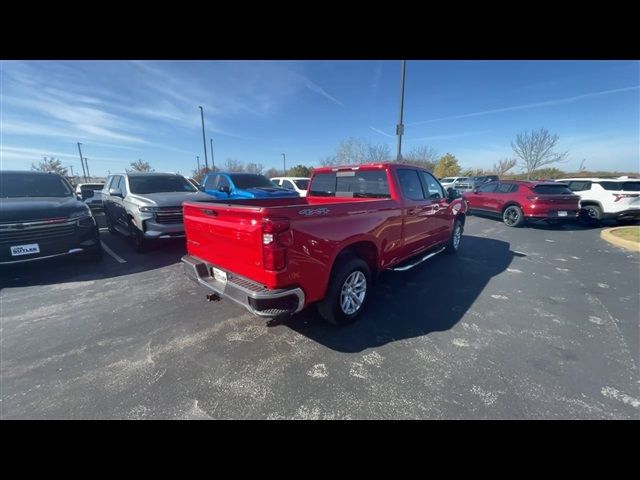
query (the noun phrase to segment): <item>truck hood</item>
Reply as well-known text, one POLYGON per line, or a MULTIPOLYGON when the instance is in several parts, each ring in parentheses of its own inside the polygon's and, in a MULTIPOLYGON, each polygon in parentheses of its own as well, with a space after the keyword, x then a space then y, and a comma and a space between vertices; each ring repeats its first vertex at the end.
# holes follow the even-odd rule
POLYGON ((87 207, 85 203, 79 200, 74 196, 67 197, 31 197, 9 198, 0 198, 0 223, 23 222, 34 221, 55 218, 67 218, 73 213, 79 211, 87 211, 87 207))
POLYGON ((127 198, 134 201, 141 206, 174 207, 181 207, 183 201, 194 201, 211 200, 211 197, 201 192, 160 192, 162 193, 142 194, 130 194, 127 198))

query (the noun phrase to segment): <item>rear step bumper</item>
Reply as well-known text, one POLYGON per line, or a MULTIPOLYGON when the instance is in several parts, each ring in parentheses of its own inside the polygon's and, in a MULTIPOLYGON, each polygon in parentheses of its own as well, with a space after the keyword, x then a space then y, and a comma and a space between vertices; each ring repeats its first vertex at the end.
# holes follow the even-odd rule
POLYGON ((247 279, 228 273, 229 279, 225 282, 215 279, 211 273, 210 266, 199 258, 189 255, 184 255, 181 260, 187 277, 221 297, 229 299, 239 304, 253 314, 264 317, 275 317, 280 315, 296 313, 303 309, 305 302, 305 296, 301 288, 271 290, 247 279))

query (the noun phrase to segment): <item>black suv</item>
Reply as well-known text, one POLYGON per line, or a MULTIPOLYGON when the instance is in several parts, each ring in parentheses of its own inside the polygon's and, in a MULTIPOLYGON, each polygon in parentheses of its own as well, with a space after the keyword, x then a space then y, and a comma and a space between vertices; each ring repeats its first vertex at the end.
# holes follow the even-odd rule
POLYGON ((12 264, 84 252, 92 259, 99 260, 102 255, 98 226, 88 206, 77 197, 68 181, 58 174, 26 171, 0 171, 0 265, 12 264))

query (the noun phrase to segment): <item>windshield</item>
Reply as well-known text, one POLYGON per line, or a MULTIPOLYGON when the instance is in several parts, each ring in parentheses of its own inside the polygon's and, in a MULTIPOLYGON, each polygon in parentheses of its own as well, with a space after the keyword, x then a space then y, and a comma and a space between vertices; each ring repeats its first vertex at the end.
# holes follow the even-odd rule
POLYGON ((300 179, 298 180, 292 180, 299 190, 306 190, 308 189, 309 181, 308 179, 300 179))
POLYGON ((58 175, 53 174, 49 175, 24 173, 0 173, 0 197, 65 197, 73 195, 73 191, 65 180, 58 175))
POLYGON ((183 177, 176 175, 158 176, 160 175, 150 175, 148 176, 129 176, 129 185, 131 193, 138 194, 146 194, 168 192, 195 192, 196 188, 183 177))
POLYGON ((253 174, 238 174, 234 175, 230 175, 230 176, 237 189, 257 188, 262 187, 267 187, 271 188, 274 187, 273 183, 263 175, 253 174))

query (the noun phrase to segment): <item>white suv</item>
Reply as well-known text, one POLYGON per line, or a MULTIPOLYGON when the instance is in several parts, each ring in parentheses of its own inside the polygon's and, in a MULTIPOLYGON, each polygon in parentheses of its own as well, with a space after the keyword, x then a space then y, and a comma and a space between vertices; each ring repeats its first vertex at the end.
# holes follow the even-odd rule
POLYGON ((576 194, 580 196, 580 205, 582 209, 581 219, 586 223, 597 224, 604 219, 615 219, 622 223, 637 222, 640 218, 640 178, 619 177, 615 178, 573 178, 557 179, 556 182, 565 183, 576 194))
POLYGON ((310 178, 302 177, 277 177, 275 178, 269 178, 273 183, 279 187, 298 192, 301 197, 306 197, 310 178))

